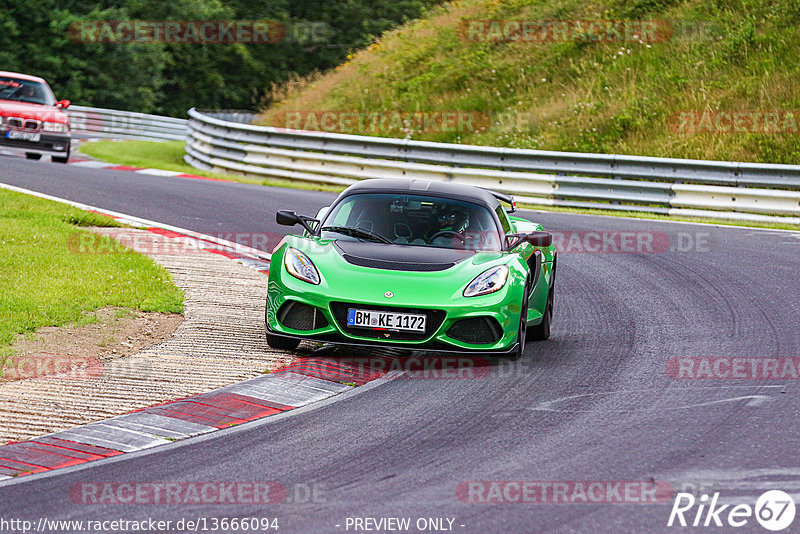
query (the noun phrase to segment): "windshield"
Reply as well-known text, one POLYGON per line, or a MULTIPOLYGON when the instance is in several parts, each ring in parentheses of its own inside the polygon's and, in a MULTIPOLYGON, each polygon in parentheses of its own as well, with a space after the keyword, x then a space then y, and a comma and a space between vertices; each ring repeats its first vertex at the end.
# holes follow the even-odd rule
POLYGON ((321 234, 327 238, 443 248, 486 251, 500 251, 501 236, 491 210, 477 204, 460 200, 410 194, 385 194, 363 193, 348 196, 328 213, 322 224, 321 234))
POLYGON ((0 99, 51 106, 56 104, 55 98, 48 86, 39 82, 31 81, 8 77, 0 77, 0 99))

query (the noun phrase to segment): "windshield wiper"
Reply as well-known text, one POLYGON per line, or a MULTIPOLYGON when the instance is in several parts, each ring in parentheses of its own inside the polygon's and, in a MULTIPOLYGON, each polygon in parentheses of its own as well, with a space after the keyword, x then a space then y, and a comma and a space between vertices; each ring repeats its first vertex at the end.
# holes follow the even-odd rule
POLYGON ((340 226, 330 226, 321 228, 321 231, 328 231, 363 239, 369 239, 378 242, 390 244, 394 243, 385 237, 373 232, 360 228, 340 226))

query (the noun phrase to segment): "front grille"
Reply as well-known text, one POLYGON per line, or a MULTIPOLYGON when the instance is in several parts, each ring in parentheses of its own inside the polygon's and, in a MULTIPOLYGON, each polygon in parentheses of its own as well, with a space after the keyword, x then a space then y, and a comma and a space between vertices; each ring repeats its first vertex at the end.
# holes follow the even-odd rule
POLYGON ((278 313, 278 319, 285 327, 303 331, 310 331, 328 326, 328 321, 320 310, 312 306, 302 303, 294 301, 287 301, 280 309, 278 313))
POLYGON ((10 127, 11 127, 28 131, 37 131, 40 129, 41 123, 40 121, 32 119, 25 119, 18 117, 8 117, 7 122, 10 127))
POLYGON ((349 263, 359 266, 378 269, 404 271, 425 272, 429 272, 442 271, 453 267, 456 263, 416 263, 381 260, 368 258, 364 258, 347 254, 343 254, 343 258, 349 263))
POLYGON ((331 302, 331 310, 336 321, 343 330, 349 334, 360 337, 404 341, 419 341, 429 338, 441 325, 447 314, 441 310, 418 309, 370 305, 336 302, 331 302), (390 331, 386 330, 374 330, 363 328, 351 328, 347 326, 348 308, 354 308, 381 311, 387 311, 400 313, 421 314, 426 316, 426 329, 424 333, 390 331))
POLYGON ((473 344, 489 344, 498 342, 502 336, 502 329, 499 324, 494 318, 488 317, 476 317, 457 321, 447 332, 448 337, 463 342, 473 344))

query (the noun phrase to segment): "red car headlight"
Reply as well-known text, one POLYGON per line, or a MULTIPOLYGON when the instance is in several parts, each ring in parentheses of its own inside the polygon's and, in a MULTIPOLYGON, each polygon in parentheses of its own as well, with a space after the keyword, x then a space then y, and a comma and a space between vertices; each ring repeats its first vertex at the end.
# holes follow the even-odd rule
POLYGON ((60 133, 65 133, 69 131, 69 127, 66 123, 62 123, 46 121, 43 124, 43 131, 49 132, 60 133))

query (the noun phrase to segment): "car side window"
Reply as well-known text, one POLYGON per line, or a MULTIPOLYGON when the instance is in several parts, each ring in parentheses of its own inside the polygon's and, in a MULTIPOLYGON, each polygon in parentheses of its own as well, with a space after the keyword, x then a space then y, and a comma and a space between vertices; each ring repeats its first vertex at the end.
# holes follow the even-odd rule
POLYGON ((504 234, 507 234, 511 232, 511 225, 507 215, 503 207, 499 205, 495 210, 497 214, 503 229, 504 234))

